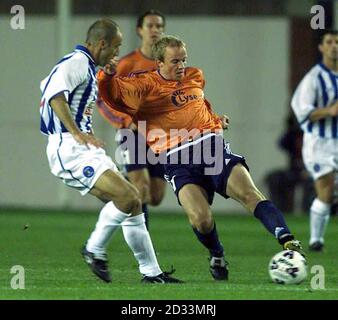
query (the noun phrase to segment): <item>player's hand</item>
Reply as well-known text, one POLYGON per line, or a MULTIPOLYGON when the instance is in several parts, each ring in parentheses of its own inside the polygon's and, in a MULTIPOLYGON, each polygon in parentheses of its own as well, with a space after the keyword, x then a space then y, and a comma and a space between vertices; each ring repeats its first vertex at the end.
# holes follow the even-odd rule
POLYGON ((103 69, 106 74, 108 75, 112 75, 116 72, 116 68, 118 63, 118 59, 119 58, 115 57, 114 58, 110 60, 108 64, 105 65, 103 69))
POLYGON ((225 115, 222 115, 220 118, 222 126, 222 128, 226 130, 227 128, 228 130, 229 124, 229 117, 225 115))
POLYGON ((338 115, 338 102, 337 102, 334 104, 330 107, 329 106, 329 110, 330 116, 334 117, 338 115))
POLYGON ((83 145, 85 145, 89 150, 90 146, 88 145, 92 145, 98 148, 103 148, 105 144, 104 143, 103 141, 97 138, 94 135, 90 134, 86 134, 81 132, 79 133, 73 134, 74 139, 80 144, 83 145))

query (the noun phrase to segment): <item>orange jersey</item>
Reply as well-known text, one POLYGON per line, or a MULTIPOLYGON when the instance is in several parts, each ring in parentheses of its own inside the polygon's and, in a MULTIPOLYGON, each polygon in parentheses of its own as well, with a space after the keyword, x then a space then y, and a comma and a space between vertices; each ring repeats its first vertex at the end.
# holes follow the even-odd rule
MULTIPOLYGON (((118 76, 127 76, 134 72, 143 71, 153 70, 157 68, 157 64, 155 60, 148 58, 141 53, 140 49, 136 49, 136 50, 125 56, 120 60, 117 66, 116 71, 118 76)), ((127 114, 107 107, 100 97, 97 102, 99 113, 115 127, 119 129, 122 128, 126 128, 132 123, 132 118, 127 114)))
POLYGON ((205 99, 203 90, 205 83, 201 70, 194 68, 186 68, 184 77, 181 82, 176 81, 166 80, 161 76, 157 70, 136 74, 132 77, 126 77, 108 76, 101 70, 98 74, 98 84, 101 96, 105 103, 113 113, 117 110, 128 114, 133 117, 133 121, 145 121, 147 128, 138 127, 142 134, 147 137, 147 142, 155 153, 160 153, 174 147, 183 142, 194 138, 203 132, 215 132, 222 129, 222 125, 219 117, 212 111, 210 103, 205 99))
POLYGON ((153 59, 148 58, 141 53, 140 49, 136 49, 136 50, 125 56, 121 58, 117 66, 116 71, 117 75, 120 76, 128 76, 130 73, 142 71, 147 71, 157 69, 157 64, 155 60, 153 59))

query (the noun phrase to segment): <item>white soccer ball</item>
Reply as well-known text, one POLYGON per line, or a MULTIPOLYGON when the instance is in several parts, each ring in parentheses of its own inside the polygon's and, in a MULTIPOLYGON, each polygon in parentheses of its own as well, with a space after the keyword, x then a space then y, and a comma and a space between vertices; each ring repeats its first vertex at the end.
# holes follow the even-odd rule
POLYGON ((269 274, 273 282, 280 284, 298 284, 302 282, 306 279, 307 275, 307 264, 305 258, 301 254, 296 251, 289 250, 285 250, 280 252, 273 256, 269 263, 269 274))

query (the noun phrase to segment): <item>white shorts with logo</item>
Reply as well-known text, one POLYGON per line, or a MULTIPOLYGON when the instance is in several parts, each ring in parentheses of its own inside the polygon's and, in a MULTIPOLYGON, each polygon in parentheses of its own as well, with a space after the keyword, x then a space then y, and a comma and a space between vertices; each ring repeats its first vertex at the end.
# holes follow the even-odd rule
POLYGON ((86 145, 81 145, 75 141, 71 134, 67 133, 60 134, 49 135, 47 149, 47 155, 51 172, 57 177, 61 179, 67 185, 78 190, 83 196, 90 191, 98 179, 105 171, 110 170, 117 172, 118 170, 111 158, 107 156, 105 150, 101 148, 97 148, 91 145, 89 146, 89 150, 86 145))
POLYGON ((302 148, 303 161, 307 170, 309 171, 313 178, 315 180, 333 171, 338 171, 338 139, 331 139, 314 136, 310 134, 304 133, 303 142, 303 150, 302 148))

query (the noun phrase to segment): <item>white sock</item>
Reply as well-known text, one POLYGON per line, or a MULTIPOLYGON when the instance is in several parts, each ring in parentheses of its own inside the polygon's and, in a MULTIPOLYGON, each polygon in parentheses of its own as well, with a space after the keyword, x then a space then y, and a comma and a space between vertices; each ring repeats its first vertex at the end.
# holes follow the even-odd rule
POLYGON ((325 230, 329 220, 330 216, 330 204, 323 202, 317 198, 313 201, 313 202, 310 209, 310 232, 311 230, 310 244, 315 243, 313 242, 319 241, 324 244, 324 238, 325 230))
POLYGON ((125 219, 122 225, 123 234, 126 241, 128 245, 133 252, 135 257, 139 264, 139 269, 140 273, 151 277, 156 276, 162 273, 162 272, 158 264, 150 236, 146 228, 145 223, 144 215, 143 213, 136 216, 129 217, 125 219))
POLYGON ((87 242, 86 249, 90 252, 100 255, 105 254, 105 250, 111 237, 115 231, 119 228, 121 224, 129 215, 121 211, 110 201, 103 207, 101 211, 95 228, 87 242))

